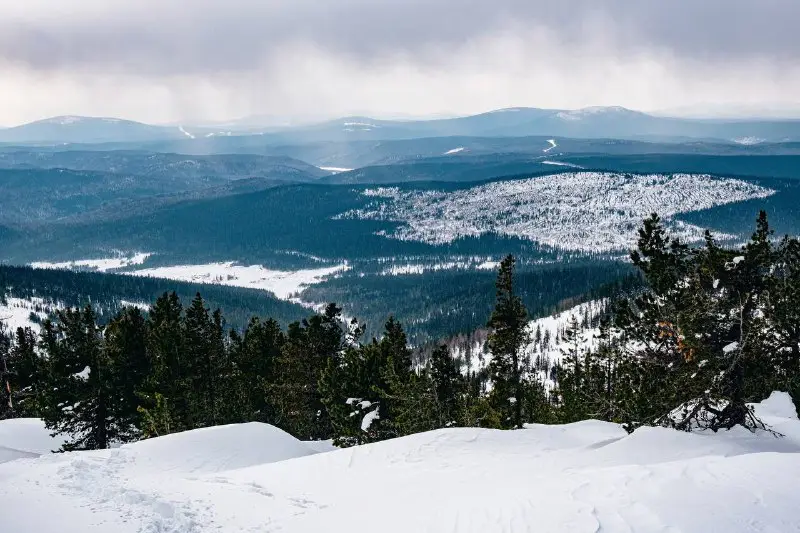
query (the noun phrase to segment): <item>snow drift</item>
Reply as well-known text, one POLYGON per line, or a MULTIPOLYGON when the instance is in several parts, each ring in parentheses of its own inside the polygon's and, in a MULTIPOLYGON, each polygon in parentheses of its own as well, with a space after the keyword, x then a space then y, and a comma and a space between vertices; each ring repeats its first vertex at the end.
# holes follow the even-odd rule
POLYGON ((688 434, 662 428, 643 428, 628 436, 618 425, 594 421, 561 426, 532 425, 521 431, 497 431, 472 428, 441 430, 365 446, 322 453, 269 426, 250 424, 189 432, 111 450, 23 458, 0 465, 0 512, 5 530, 17 533, 57 530, 61 532, 204 532, 208 531, 357 532, 525 532, 529 531, 610 532, 796 531, 800 526, 796 497, 796 473, 800 471, 800 424, 787 394, 777 393, 757 407, 758 414, 785 438, 737 429, 729 432, 688 434))

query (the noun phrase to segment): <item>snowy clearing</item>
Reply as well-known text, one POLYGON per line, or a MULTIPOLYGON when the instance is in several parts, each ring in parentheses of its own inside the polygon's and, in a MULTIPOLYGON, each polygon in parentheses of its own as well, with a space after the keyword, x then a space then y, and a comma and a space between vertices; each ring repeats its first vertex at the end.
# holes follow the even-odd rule
MULTIPOLYGON (((772 195, 777 191, 736 179, 715 178, 709 175, 679 174, 636 175, 605 172, 566 172, 520 180, 499 181, 475 187, 448 192, 432 190, 402 190, 397 187, 380 187, 363 190, 363 196, 374 199, 366 207, 345 212, 335 217, 399 222, 404 225, 391 232, 378 232, 386 237, 438 245, 450 243, 460 238, 494 234, 523 238, 562 249, 596 252, 632 249, 635 245, 639 226, 652 212, 658 212, 671 232, 687 242, 702 240, 704 229, 672 219, 675 215, 772 195)), ((734 238, 730 235, 717 234, 719 238, 734 238)))
POLYGON ((34 268, 51 269, 90 270, 104 272, 143 264, 151 254, 147 253, 137 253, 127 256, 121 254, 115 257, 96 259, 86 259, 64 262, 34 262, 29 265, 34 268))
POLYGON ((548 165, 556 166, 560 166, 579 169, 585 168, 578 165, 566 162, 554 161, 541 161, 541 164, 548 165))
POLYGON ((161 267, 123 272, 120 274, 159 278, 200 283, 206 283, 260 289, 272 292, 277 297, 283 299, 289 299, 309 285, 321 282, 327 277, 351 268, 345 263, 325 268, 290 271, 269 270, 259 265, 252 265, 248 266, 238 265, 233 262, 225 262, 196 265, 182 265, 161 267))
POLYGON ((332 167, 317 167, 322 170, 331 172, 334 174, 352 171, 353 170, 352 168, 332 167))
MULTIPOLYGON (((493 532, 638 532, 666 531, 686 533, 771 531, 786 532, 800 529, 796 492, 796 472, 800 471, 800 424, 787 394, 775 393, 756 409, 784 438, 737 429, 715 434, 685 433, 663 428, 641 428, 629 436, 616 424, 591 421, 562 426, 532 425, 523 430, 446 429, 324 454, 270 426, 251 424, 204 429, 102 451, 22 457, 0 465, 0 512, 5 530, 21 533, 56 531, 63 533, 269 532, 299 533, 424 532, 488 533, 493 532)), ((0 448, 16 430, 3 431, 6 421, 0 423, 0 448)))
POLYGON ((0 300, 0 323, 7 328, 10 332, 14 332, 18 328, 24 328, 28 327, 37 332, 41 329, 39 322, 44 320, 55 310, 64 307, 44 300, 40 298, 23 299, 10 296, 6 296, 4 303, 0 300), (31 320, 31 314, 35 315, 38 319, 38 321, 31 320))
POLYGON ((463 147, 459 147, 447 151, 442 155, 450 155, 454 154, 459 153, 465 150, 465 148, 463 147))
POLYGON ((553 139, 546 141, 551 145, 543 150, 544 153, 547 153, 551 151, 552 149, 557 147, 558 146, 555 140, 553 139))

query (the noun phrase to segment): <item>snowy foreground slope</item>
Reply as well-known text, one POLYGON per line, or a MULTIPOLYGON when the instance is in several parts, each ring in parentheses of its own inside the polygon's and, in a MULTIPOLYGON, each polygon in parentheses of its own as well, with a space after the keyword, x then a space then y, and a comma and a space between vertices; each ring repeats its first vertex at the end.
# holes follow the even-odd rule
POLYGON ((386 532, 679 532, 740 531, 787 532, 800 530, 796 475, 800 470, 800 426, 788 395, 776 393, 757 410, 784 438, 738 431, 716 434, 688 434, 666 429, 644 428, 629 436, 616 425, 591 421, 565 426, 535 426, 512 432, 472 429, 448 429, 350 449, 321 453, 269 426, 251 424, 202 430, 122 447, 116 450, 23 458, 0 465, 0 513, 4 531, 19 533, 50 531, 63 533, 106 532, 386 532))

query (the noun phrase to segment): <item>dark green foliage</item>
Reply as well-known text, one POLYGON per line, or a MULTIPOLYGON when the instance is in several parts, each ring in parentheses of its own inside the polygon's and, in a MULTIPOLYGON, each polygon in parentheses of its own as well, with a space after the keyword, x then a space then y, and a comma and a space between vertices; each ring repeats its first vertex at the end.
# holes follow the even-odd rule
POLYGON ((523 423, 522 412, 524 357, 524 351, 529 341, 527 326, 527 311, 520 298, 515 294, 513 280, 515 261, 514 257, 509 255, 501 262, 496 284, 496 305, 488 324, 490 331, 487 341, 488 348, 493 355, 490 365, 490 376, 494 387, 490 396, 492 406, 500 413, 503 426, 521 428, 523 423))
POLYGON ((798 353, 797 310, 800 300, 798 289, 798 245, 796 239, 785 239, 775 246, 765 212, 761 212, 752 239, 739 250, 721 249, 709 233, 704 248, 691 249, 665 234, 657 216, 649 218, 640 232, 639 251, 632 255, 633 262, 644 272, 650 289, 619 308, 615 323, 629 346, 624 378, 636 393, 624 392, 625 417, 632 425, 658 422, 687 430, 699 426, 715 430, 741 425, 752 429, 763 426, 745 404, 763 399, 773 390, 792 390, 800 370, 798 353))
POLYGON ((265 314, 275 319, 283 326, 307 316, 307 308, 278 299, 267 291, 209 284, 196 284, 177 281, 135 276, 127 276, 95 272, 77 272, 53 269, 35 269, 28 267, 0 265, 0 293, 11 291, 13 296, 19 298, 46 297, 48 301, 56 302, 69 307, 83 307, 91 302, 101 324, 105 324, 121 310, 123 300, 146 303, 155 301, 166 291, 175 292, 181 303, 188 304, 200 290, 207 304, 211 307, 221 309, 229 325, 237 329, 243 329, 254 315, 265 314))
POLYGON ((308 440, 326 439, 331 433, 331 422, 325 408, 319 386, 319 382, 326 367, 340 355, 345 338, 341 323, 341 309, 333 304, 329 304, 322 315, 316 315, 299 323, 290 324, 278 361, 275 383, 270 392, 276 407, 276 422, 292 434, 308 440))
POLYGON ((131 429, 117 409, 115 385, 115 369, 103 347, 102 331, 97 324, 95 315, 91 307, 83 309, 59 311, 57 321, 46 320, 43 326, 41 338, 41 348, 45 356, 44 385, 41 389, 41 415, 47 427, 57 433, 67 434, 72 439, 63 446, 63 450, 94 449, 104 449, 117 440, 123 440, 131 429))

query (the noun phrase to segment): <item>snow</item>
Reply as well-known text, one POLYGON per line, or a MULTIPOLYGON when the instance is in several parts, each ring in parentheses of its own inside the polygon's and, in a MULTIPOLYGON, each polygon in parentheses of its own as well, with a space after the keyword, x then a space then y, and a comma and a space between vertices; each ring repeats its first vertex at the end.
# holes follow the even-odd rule
POLYGON ((348 172, 353 170, 352 168, 336 167, 324 166, 320 166, 322 167, 317 167, 322 170, 331 172, 335 174, 338 173, 348 172))
POLYGON ((369 412, 363 417, 361 425, 361 430, 365 432, 369 431, 370 428, 373 422, 380 419, 379 412, 379 408, 376 407, 375 409, 369 412))
POLYGON ((737 342, 733 342, 723 347, 723 352, 726 354, 736 351, 739 347, 739 343, 737 342))
POLYGON ((179 131, 187 137, 191 139, 195 139, 196 137, 191 133, 187 131, 182 127, 184 126, 178 126, 179 131))
POLYGON ((489 260, 482 263, 476 266, 476 269, 483 270, 494 270, 498 269, 500 265, 500 261, 493 261, 489 260))
POLYGON ((496 270, 499 266, 499 262, 488 258, 481 257, 457 256, 451 261, 436 263, 397 263, 383 269, 379 275, 384 276, 417 275, 427 272, 434 272, 450 270, 469 270, 473 269, 482 270, 496 270))
POLYGON ((272 292, 276 297, 287 300, 303 290, 306 286, 320 282, 330 276, 349 269, 349 265, 346 263, 324 268, 289 271, 269 270, 260 265, 238 265, 232 262, 206 264, 169 266, 119 272, 122 274, 203 283, 259 289, 272 292))
POLYGON ((734 142, 741 145, 749 146, 756 145, 762 143, 767 140, 762 138, 751 136, 745 137, 733 139, 734 142))
POLYGON ((550 138, 547 142, 551 145, 543 150, 544 153, 547 153, 558 146, 555 140, 550 138))
POLYGON ((15 459, 34 458, 44 454, 48 454, 60 448, 65 441, 62 437, 50 437, 50 431, 45 428, 44 423, 39 419, 22 418, 18 419, 0 420, 0 463, 8 462, 15 459))
POLYGON ((556 166, 560 166, 579 169, 583 169, 584 168, 579 165, 578 165, 566 162, 554 161, 541 161, 542 164, 547 165, 556 166))
POLYGON ((151 305, 147 303, 143 302, 137 302, 126 300, 120 300, 120 307, 130 307, 137 308, 143 311, 150 311, 151 305))
MULTIPOLYGON (((598 350, 600 329, 591 325, 584 326, 584 319, 595 321, 607 308, 608 300, 604 299, 583 303, 559 313, 530 321, 527 327, 530 343, 525 348, 524 353, 530 364, 535 377, 548 392, 556 386, 551 374, 553 367, 562 362, 565 354, 576 347, 580 356, 598 350), (573 320, 578 324, 578 330, 576 342, 568 343, 564 336, 573 320), (540 334, 537 342, 537 330, 540 334)), ((472 346, 452 346, 453 357, 465 361, 464 371, 477 371, 487 368, 493 357, 483 341, 476 341, 472 346)))
POLYGON ((228 426, 179 434, 106 451, 57 454, 39 458, 23 458, 0 465, 0 510, 4 530, 19 533, 58 531, 62 533, 178 533, 281 531, 285 533, 436 532, 475 533, 547 531, 592 532, 776 532, 797 531, 800 525, 796 493, 796 474, 800 469, 800 426, 787 395, 779 392, 755 408, 784 438, 737 429, 716 433, 686 433, 663 428, 642 428, 629 435, 616 424, 592 421, 559 426, 531 425, 515 432, 473 428, 445 429, 350 449, 314 454, 308 445, 258 425, 228 426))
POLYGON ((458 153, 463 151, 466 149, 463 147, 458 147, 453 149, 452 149, 445 152, 443 155, 450 155, 458 153))
POLYGON ((47 318, 50 312, 63 306, 46 301, 40 298, 18 298, 11 296, 6 296, 5 300, 5 304, 0 301, 0 321, 9 331, 14 332, 18 328, 24 328, 28 327, 37 332, 41 329, 38 322, 31 320, 30 315, 33 313, 42 321, 47 318))
POLYGON ((738 256, 733 259, 733 263, 737 265, 745 260, 745 257, 743 256, 738 256))
MULTIPOLYGON (((521 238, 566 250, 593 252, 627 250, 635 247, 640 222, 654 212, 659 212, 671 232, 685 241, 696 242, 703 239, 703 228, 672 219, 676 215, 773 195, 776 191, 737 179, 691 174, 668 174, 635 175, 607 172, 584 172, 563 173, 518 180, 506 180, 454 191, 418 190, 402 190, 397 187, 380 187, 363 190, 362 195, 372 200, 365 207, 340 214, 335 218, 390 221, 402 224, 394 230, 379 233, 388 238, 439 245, 450 243, 460 238, 492 234, 521 238)), ((716 234, 717 239, 732 239, 732 235, 716 234)))
POLYGON ((151 254, 147 253, 135 253, 131 255, 118 254, 118 256, 98 259, 86 259, 64 262, 34 262, 29 265, 34 268, 47 269, 94 270, 104 272, 143 264, 151 254))
POLYGON ((84 381, 88 380, 91 372, 91 368, 87 365, 82 371, 73 375, 76 378, 84 381))

